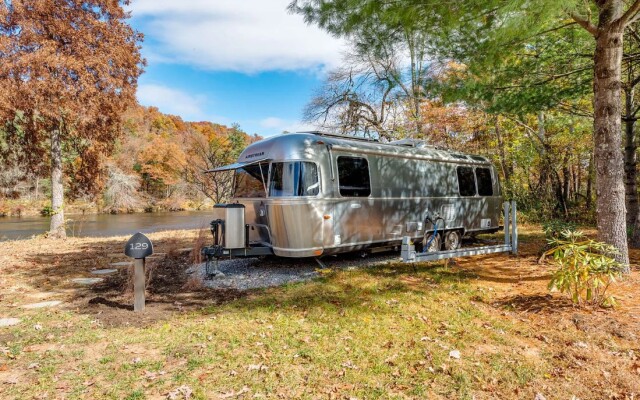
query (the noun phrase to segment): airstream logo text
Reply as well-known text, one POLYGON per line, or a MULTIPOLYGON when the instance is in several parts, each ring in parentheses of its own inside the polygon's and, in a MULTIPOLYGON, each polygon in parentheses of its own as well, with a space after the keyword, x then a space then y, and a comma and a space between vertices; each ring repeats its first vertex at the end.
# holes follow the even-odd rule
POLYGON ((265 155, 264 154, 264 152, 258 152, 260 153, 255 153, 246 155, 245 158, 245 159, 249 159, 261 156, 265 155))

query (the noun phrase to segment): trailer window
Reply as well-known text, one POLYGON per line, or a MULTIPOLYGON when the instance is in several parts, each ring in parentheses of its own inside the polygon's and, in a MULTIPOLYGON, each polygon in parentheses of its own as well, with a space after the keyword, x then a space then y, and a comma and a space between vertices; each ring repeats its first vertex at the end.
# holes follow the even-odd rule
POLYGON ((479 196, 493 196, 493 188, 492 181, 491 172, 489 168, 476 168, 476 176, 478 191, 479 196))
POLYGON ((319 180, 317 168, 315 164, 311 162, 301 162, 284 162, 272 163, 269 190, 269 197, 306 196, 314 196, 319 194, 319 180))
POLYGON ((459 194, 462 196, 473 196, 476 194, 476 190, 474 172, 472 167, 468 167, 458 166, 457 169, 457 173, 459 188, 459 194))
POLYGON ((239 198, 262 198, 266 197, 265 188, 266 180, 268 176, 268 163, 260 163, 237 169, 236 168, 234 180, 234 197, 239 198))
POLYGON ((341 196, 348 197, 368 197, 371 193, 370 178, 367 159, 355 157, 338 157, 337 161, 339 182, 339 192, 341 196))

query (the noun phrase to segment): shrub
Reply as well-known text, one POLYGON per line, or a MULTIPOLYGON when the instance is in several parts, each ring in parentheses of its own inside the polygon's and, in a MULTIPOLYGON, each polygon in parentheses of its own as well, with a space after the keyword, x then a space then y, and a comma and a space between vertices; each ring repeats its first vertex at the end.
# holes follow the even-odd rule
POLYGON ((574 232, 576 229, 576 224, 572 222, 565 221, 563 220, 553 219, 542 224, 542 228, 548 241, 552 242, 555 238, 556 239, 560 238, 562 233, 566 231, 574 232))
POLYGON ((578 231, 565 230, 560 233, 559 237, 549 240, 552 248, 544 253, 541 260, 548 256, 553 256, 553 263, 559 267, 553 274, 548 286, 550 290, 556 289, 563 293, 568 293, 574 304, 581 305, 615 306, 615 298, 611 295, 607 296, 606 292, 610 285, 623 275, 624 266, 616 261, 613 257, 617 254, 617 250, 613 246, 586 238, 583 233, 578 231))
POLYGON ((143 199, 139 192, 140 186, 140 179, 135 175, 131 175, 127 174, 114 165, 108 165, 108 178, 103 196, 106 211, 113 214, 120 212, 129 212, 142 207, 143 203, 143 199))
POLYGON ((201 227, 198 233, 198 235, 193 244, 193 249, 191 252, 191 262, 194 264, 199 264, 204 262, 204 258, 200 250, 209 242, 210 238, 210 229, 203 227, 201 227))
POLYGON ((47 216, 52 216, 53 214, 53 210, 51 206, 45 206, 45 207, 41 209, 40 213, 41 215, 46 217, 47 216))

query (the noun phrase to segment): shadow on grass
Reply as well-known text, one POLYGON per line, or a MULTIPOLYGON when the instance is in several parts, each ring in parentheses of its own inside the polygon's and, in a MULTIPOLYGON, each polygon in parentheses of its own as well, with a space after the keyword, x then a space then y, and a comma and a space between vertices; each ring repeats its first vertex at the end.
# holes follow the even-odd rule
POLYGON ((504 298, 492 303, 492 305, 513 310, 519 312, 542 313, 556 313, 562 310, 574 309, 575 307, 573 303, 567 298, 554 296, 550 294, 544 295, 517 295, 504 298))
MULTIPOLYGON (((98 268, 112 268, 111 263, 128 260, 122 255, 125 240, 118 238, 98 238, 87 241, 71 242, 68 252, 66 248, 53 251, 37 251, 22 258, 36 267, 19 270, 23 282, 28 282, 37 291, 64 291, 67 308, 95 316, 109 325, 139 324, 143 321, 168 319, 176 312, 195 311, 227 303, 243 298, 240 307, 257 307, 270 308, 277 304, 302 307, 314 307, 330 304, 341 308, 361 306, 363 299, 370 299, 383 293, 430 293, 439 286, 461 284, 474 280, 483 280, 497 282, 514 282, 546 279, 545 277, 524 271, 514 274, 513 260, 504 254, 460 260, 460 264, 445 267, 443 263, 404 264, 399 261, 370 267, 362 264, 379 261, 377 255, 366 261, 352 253, 328 259, 329 266, 335 268, 335 272, 311 282, 292 284, 288 289, 263 289, 248 291, 220 289, 192 288, 186 285, 189 278, 185 271, 191 263, 190 254, 177 249, 192 247, 195 237, 167 237, 153 240, 156 253, 167 253, 165 258, 148 263, 152 272, 148 287, 146 319, 129 311, 133 302, 128 267, 120 268, 118 274, 105 276, 103 282, 87 287, 81 287, 73 283, 70 279, 90 276, 90 270, 98 268), (350 272, 340 273, 350 263, 363 267, 351 278, 350 272)), ((278 265, 285 266, 300 265, 300 259, 279 259, 278 265)))

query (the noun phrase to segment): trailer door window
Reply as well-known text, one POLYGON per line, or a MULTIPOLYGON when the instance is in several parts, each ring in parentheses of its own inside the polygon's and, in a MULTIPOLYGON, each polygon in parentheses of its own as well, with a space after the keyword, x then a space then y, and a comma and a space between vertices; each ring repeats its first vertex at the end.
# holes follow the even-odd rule
POLYGON ((493 189, 491 172, 489 168, 476 168, 476 176, 478 191, 479 196, 493 196, 493 189))
POLYGON ((268 175, 268 163, 260 163, 236 169, 234 183, 234 197, 239 198, 262 198, 266 197, 265 186, 268 175))
POLYGON ((367 159, 355 157, 345 157, 341 156, 337 160, 339 183, 339 192, 341 196, 348 197, 368 197, 371 193, 371 189, 370 178, 367 159))
POLYGON ((298 161, 294 162, 282 162, 272 163, 269 187, 269 197, 316 196, 319 192, 319 180, 317 166, 311 162, 305 162, 298 161))
POLYGON ((459 166, 457 169, 457 173, 459 188, 459 194, 462 196, 475 196, 476 192, 475 178, 473 168, 469 167, 459 166))

